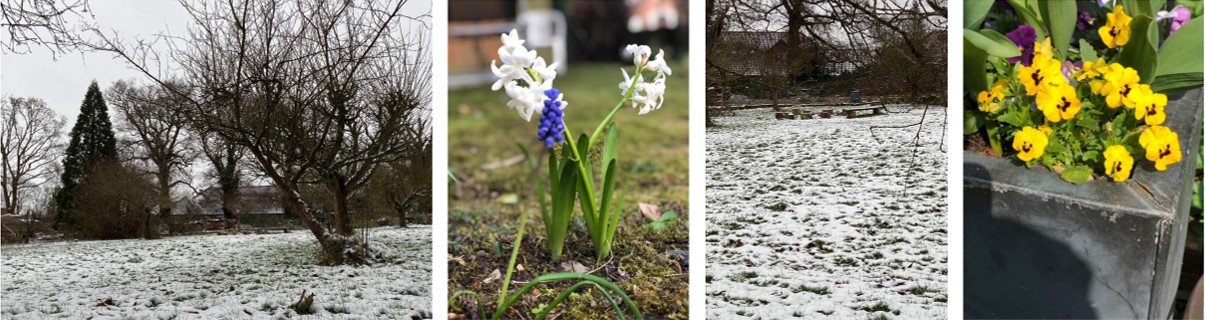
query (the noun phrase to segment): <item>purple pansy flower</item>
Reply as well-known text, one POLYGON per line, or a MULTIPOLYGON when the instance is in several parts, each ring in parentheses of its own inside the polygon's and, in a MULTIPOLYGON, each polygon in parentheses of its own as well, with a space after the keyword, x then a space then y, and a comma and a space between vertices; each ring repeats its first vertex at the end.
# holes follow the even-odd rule
POLYGON ((1080 11, 1077 22, 1077 30, 1084 30, 1092 27, 1094 21, 1094 17, 1089 13, 1085 11, 1080 11))
POLYGON ((1015 13, 1015 10, 1013 6, 1006 0, 996 0, 996 5, 1002 9, 1003 10, 1008 12, 1015 13))
POLYGON ((1037 39, 1035 29, 1028 25, 1022 25, 1005 36, 1020 48, 1022 52, 1021 56, 1009 58, 1007 59, 1010 64, 1014 64, 1019 61, 1025 66, 1031 66, 1034 54, 1034 44, 1037 39))

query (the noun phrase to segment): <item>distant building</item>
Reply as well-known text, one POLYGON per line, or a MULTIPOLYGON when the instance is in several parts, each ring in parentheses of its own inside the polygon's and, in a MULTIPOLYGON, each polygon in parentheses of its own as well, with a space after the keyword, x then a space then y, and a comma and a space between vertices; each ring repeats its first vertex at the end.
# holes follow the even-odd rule
MULTIPOLYGON (((275 186, 243 186, 238 189, 238 194, 235 201, 230 206, 236 216, 256 215, 261 216, 281 216, 285 215, 279 191, 275 186)), ((176 201, 172 211, 174 215, 194 214, 219 217, 223 215, 222 206, 222 196, 221 189, 217 187, 212 187, 201 191, 195 198, 186 198, 176 201)))

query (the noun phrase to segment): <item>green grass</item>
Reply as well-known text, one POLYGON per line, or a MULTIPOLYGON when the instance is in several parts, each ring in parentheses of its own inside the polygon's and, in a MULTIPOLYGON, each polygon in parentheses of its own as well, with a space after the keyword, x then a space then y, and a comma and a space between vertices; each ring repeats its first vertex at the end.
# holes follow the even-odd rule
MULTIPOLYGON (((507 96, 486 86, 449 92, 449 168, 462 183, 450 185, 449 212, 455 213, 449 221, 449 291, 472 290, 479 293, 485 310, 493 310, 501 280, 484 281, 495 268, 505 272, 507 256, 495 253, 510 251, 521 213, 531 218, 517 263, 524 269, 515 271, 513 281, 527 281, 544 273, 564 271, 560 262, 569 261, 580 263, 594 274, 614 282, 629 294, 647 318, 685 319, 688 313, 688 278, 684 269, 666 253, 672 250, 688 250, 688 118, 688 72, 684 60, 670 62, 674 72, 667 82, 666 100, 662 108, 645 115, 637 115, 638 109, 623 107, 614 118, 619 134, 618 159, 621 170, 616 191, 627 190, 622 219, 612 250, 613 260, 597 263, 578 208, 570 227, 561 261, 551 262, 537 203, 533 197, 532 166, 526 162, 490 169, 483 166, 523 155, 520 143, 536 158, 546 160, 543 144, 535 140, 538 115, 528 122, 506 106, 507 96), (680 217, 659 231, 641 227, 646 221, 637 208, 639 202, 659 205, 662 211, 677 211, 680 217)), ((575 63, 554 82, 569 103, 564 112, 568 128, 573 135, 590 134, 621 98, 618 83, 623 79, 619 63, 575 63)), ((567 299, 555 312, 564 312, 561 318, 582 318, 615 317, 606 299, 594 290, 583 290, 567 299)), ((573 283, 564 283, 538 289, 542 296, 521 300, 507 313, 508 317, 530 318, 534 310, 573 283)), ((460 314, 475 314, 478 308, 466 299, 458 299, 451 311, 460 314)), ((537 179, 546 180, 547 166, 541 162, 537 179)))

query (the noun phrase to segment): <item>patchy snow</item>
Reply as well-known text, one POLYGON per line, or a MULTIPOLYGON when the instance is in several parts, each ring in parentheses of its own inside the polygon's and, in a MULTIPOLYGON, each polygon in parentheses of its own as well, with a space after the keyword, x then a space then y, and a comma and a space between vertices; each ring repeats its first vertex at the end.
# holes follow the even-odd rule
POLYGON ((744 110, 715 119, 719 127, 708 129, 706 138, 707 260, 707 318, 729 319, 746 318, 777 319, 797 317, 855 319, 878 318, 945 318, 947 297, 946 154, 940 147, 945 108, 931 108, 926 115, 914 161, 912 143, 918 127, 870 130, 870 126, 899 126, 919 122, 923 109, 907 110, 901 106, 888 106, 893 114, 852 119, 837 115, 833 119, 774 120, 771 109, 744 110))
POLYGON ((392 258, 391 262, 365 266, 316 266, 318 246, 311 233, 301 229, 286 233, 250 235, 206 235, 173 237, 155 240, 88 241, 3 246, 1 318, 108 318, 135 319, 290 318, 299 315, 289 306, 297 301, 304 290, 315 294, 312 311, 317 317, 346 319, 379 318, 400 319, 431 318, 431 229, 428 225, 408 228, 384 227, 366 230, 370 244, 392 258), (112 299, 112 306, 96 306, 105 299, 112 299))

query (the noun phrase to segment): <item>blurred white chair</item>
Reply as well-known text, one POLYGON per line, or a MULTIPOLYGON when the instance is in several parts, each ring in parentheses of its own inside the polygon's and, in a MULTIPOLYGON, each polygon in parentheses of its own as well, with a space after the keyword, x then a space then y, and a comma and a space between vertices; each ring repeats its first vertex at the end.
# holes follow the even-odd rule
POLYGON ((533 50, 537 48, 552 47, 553 62, 557 64, 557 73, 566 73, 568 68, 567 53, 567 24, 565 15, 557 10, 528 10, 519 14, 516 21, 527 48, 533 50))

